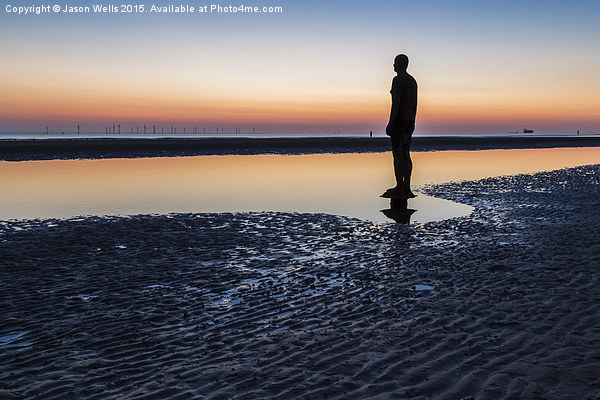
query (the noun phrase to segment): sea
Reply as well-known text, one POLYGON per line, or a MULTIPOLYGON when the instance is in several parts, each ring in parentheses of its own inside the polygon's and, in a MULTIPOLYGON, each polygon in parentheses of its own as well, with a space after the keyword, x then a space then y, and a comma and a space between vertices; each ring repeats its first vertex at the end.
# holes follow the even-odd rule
MULTIPOLYGON (((102 138, 111 139, 115 138, 130 139, 152 139, 175 138, 181 139, 186 138, 192 139, 201 138, 312 138, 320 137, 327 138, 362 138, 371 136, 369 132, 365 133, 263 133, 243 132, 205 133, 201 132, 197 133, 140 133, 132 132, 120 133, 104 132, 100 133, 96 132, 52 132, 4 132, 0 131, 0 140, 39 139, 98 139, 102 138)), ((412 137, 479 137, 483 138, 504 137, 563 137, 586 136, 598 136, 600 133, 584 133, 570 132, 548 133, 531 133, 510 132, 506 133, 448 133, 438 134, 416 133, 412 137)), ((385 133, 373 133, 372 137, 386 138, 385 133)))
MULTIPOLYGON (((385 190, 395 184, 391 152, 377 153, 308 154, 300 155, 238 155, 79 160, 0 161, 0 220, 71 218, 83 216, 118 216, 144 214, 278 212, 338 215, 378 223, 392 222, 384 210, 390 209, 390 200, 379 197, 385 190)), ((600 149, 592 147, 569 148, 419 152, 413 153, 413 189, 419 196, 408 201, 407 207, 411 210, 410 223, 422 223, 466 216, 472 212, 472 207, 425 195, 421 188, 450 181, 475 180, 495 176, 537 172, 589 164, 600 164, 600 149)))

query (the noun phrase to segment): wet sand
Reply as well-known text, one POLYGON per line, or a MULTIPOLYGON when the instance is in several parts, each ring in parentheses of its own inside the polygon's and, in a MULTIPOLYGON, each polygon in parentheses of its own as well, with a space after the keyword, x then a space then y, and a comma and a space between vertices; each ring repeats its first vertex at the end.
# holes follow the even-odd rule
MULTIPOLYGON (((195 138, 183 139, 167 138, 145 139, 47 139, 25 140, 0 140, 0 160, 11 161, 63 159, 162 157, 212 155, 295 154, 377 152, 390 151, 390 143, 388 138, 369 138, 319 137, 317 138, 195 138)), ((600 147, 600 136, 554 137, 550 136, 526 137, 414 137, 412 151, 470 150, 565 147, 600 147)))
POLYGON ((600 397, 600 165, 572 169, 425 187, 422 192, 473 205, 477 210, 469 217, 413 226, 372 223, 328 215, 271 213, 146 216, 0 223, 0 399, 184 399, 330 398, 469 399, 596 399, 600 397))

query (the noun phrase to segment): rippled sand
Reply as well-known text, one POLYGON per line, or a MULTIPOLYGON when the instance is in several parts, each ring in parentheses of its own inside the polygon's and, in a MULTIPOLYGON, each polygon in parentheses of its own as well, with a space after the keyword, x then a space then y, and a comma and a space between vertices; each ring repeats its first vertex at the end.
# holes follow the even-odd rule
POLYGON ((476 206, 470 217, 416 226, 371 223, 328 215, 267 213, 146 216, 0 223, 0 398, 54 399, 193 398, 323 398, 500 399, 504 398, 597 399, 600 395, 600 171, 598 165, 538 174, 495 178, 423 188, 423 192, 476 206))

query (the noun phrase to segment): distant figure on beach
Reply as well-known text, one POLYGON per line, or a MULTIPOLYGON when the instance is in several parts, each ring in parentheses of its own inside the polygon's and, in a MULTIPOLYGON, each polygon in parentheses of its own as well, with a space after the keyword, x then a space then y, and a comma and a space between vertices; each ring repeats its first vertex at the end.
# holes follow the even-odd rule
POLYGON ((394 71, 398 74, 393 78, 391 91, 392 103, 389 122, 386 128, 386 134, 391 137, 394 168, 396 179, 396 187, 390 189, 383 195, 386 197, 397 197, 410 198, 415 197, 410 188, 410 182, 413 165, 410 155, 410 146, 412 137, 415 127, 417 104, 417 94, 418 88, 416 80, 406 71, 409 63, 408 56, 401 54, 394 59, 394 71))

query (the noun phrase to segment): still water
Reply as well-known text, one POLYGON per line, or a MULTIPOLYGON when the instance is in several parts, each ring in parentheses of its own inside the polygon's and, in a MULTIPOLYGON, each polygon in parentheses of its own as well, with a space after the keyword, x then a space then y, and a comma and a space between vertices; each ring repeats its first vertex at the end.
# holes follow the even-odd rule
MULTIPOLYGON (((6 162, 0 162, 0 220, 46 218, 66 218, 85 215, 165 214, 175 212, 226 212, 271 211, 326 213, 353 217, 378 222, 391 221, 380 211, 389 207, 389 201, 378 196, 394 183, 391 153, 366 154, 211 156, 164 158, 6 162)), ((562 148, 558 149, 457 151, 413 153, 413 186, 416 190, 424 184, 476 179, 492 176, 536 172, 580 165, 600 163, 600 148, 562 148)), ((411 222, 419 223, 467 215, 472 211, 471 207, 419 194, 417 198, 409 200, 408 208, 418 210, 411 216, 411 222)))

